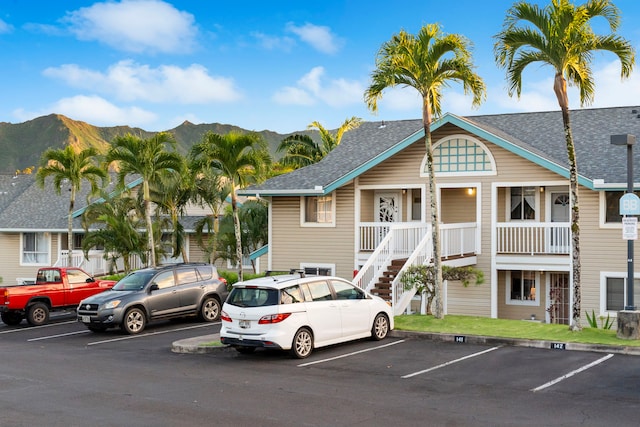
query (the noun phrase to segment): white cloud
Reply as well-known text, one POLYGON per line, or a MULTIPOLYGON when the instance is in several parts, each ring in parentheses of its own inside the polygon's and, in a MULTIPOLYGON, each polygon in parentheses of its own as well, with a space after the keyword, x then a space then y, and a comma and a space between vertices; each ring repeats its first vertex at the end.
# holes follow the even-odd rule
POLYGON ((147 51, 166 53, 182 53, 191 51, 195 42, 196 29, 193 15, 178 10, 171 4, 158 0, 123 0, 119 2, 111 2, 96 3, 91 6, 82 8, 67 14, 63 22, 69 23, 71 32, 75 34, 80 40, 96 40, 110 46, 115 49, 139 53, 147 51))
POLYGON ((361 104, 363 100, 364 87, 362 83, 357 81, 351 81, 344 79, 338 79, 328 80, 324 79, 325 71, 323 67, 315 67, 296 82, 296 86, 290 86, 279 89, 273 97, 274 101, 280 104, 299 105, 313 105, 319 102, 334 107, 342 107, 352 105, 361 104))
POLYGON ((125 124, 132 126, 142 127, 153 123, 157 118, 155 114, 137 107, 129 107, 125 108, 119 107, 98 96, 81 96, 83 95, 60 99, 50 106, 40 111, 34 112, 28 112, 21 109, 15 110, 13 113, 17 118, 24 121, 52 113, 61 114, 76 120, 84 121, 96 126, 113 126, 125 124))
POLYGON ((4 33, 8 33, 12 31, 13 30, 13 26, 0 19, 0 34, 4 33))
POLYGON ((317 50, 324 53, 331 54, 335 53, 339 50, 343 43, 343 41, 332 34, 330 28, 325 26, 319 26, 308 23, 302 26, 297 26, 292 23, 288 23, 286 26, 286 30, 295 34, 303 41, 307 43, 317 50))
POLYGON ((295 42, 292 38, 288 37, 282 37, 272 36, 259 32, 254 32, 250 35, 255 38, 262 47, 268 50, 281 50, 286 52, 290 51, 295 42))
POLYGON ((153 68, 147 65, 141 65, 128 60, 116 63, 103 72, 82 68, 74 63, 45 69, 43 75, 60 80, 75 88, 86 89, 114 96, 123 101, 132 101, 141 100, 150 102, 161 103, 201 104, 213 102, 231 102, 242 98, 232 79, 228 78, 209 75, 208 70, 200 65, 194 64, 186 68, 168 65, 153 68))

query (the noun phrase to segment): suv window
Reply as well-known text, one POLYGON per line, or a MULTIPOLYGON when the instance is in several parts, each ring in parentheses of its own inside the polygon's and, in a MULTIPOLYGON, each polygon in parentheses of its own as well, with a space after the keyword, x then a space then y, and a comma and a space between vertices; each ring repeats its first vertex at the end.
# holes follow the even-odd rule
POLYGON ((195 267, 202 279, 200 280, 207 280, 212 278, 218 279, 217 270, 211 266, 209 265, 203 265, 201 266, 197 266, 195 267))
POLYGON ((278 305, 278 300, 279 292, 277 289, 267 288, 261 288, 251 287, 249 288, 237 287, 232 289, 227 301, 230 304, 242 307, 254 307, 278 305))
POLYGON ((172 270, 169 271, 161 272, 154 278, 153 282, 158 285, 158 289, 165 289, 171 287, 175 285, 174 275, 172 270))
POLYGON ((177 280, 178 284, 184 284, 193 283, 199 281, 197 271, 193 268, 180 268, 176 270, 177 280))

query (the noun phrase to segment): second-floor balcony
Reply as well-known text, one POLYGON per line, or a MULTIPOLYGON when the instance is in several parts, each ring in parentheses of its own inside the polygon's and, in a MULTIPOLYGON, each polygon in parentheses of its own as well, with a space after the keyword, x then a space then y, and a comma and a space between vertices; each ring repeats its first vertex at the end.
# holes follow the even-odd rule
POLYGON ((565 222, 505 222, 496 224, 496 253, 508 255, 569 255, 571 247, 571 241, 570 224, 565 222))

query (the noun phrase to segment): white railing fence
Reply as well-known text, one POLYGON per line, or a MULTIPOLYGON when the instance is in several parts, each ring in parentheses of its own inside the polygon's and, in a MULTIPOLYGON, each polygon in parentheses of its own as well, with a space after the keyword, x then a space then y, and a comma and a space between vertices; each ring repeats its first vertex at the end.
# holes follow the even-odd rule
POLYGON ((497 253, 534 255, 539 254, 569 254, 571 245, 570 240, 571 236, 569 223, 553 222, 544 223, 536 222, 509 222, 507 223, 497 223, 496 228, 496 234, 497 238, 496 247, 497 253))
POLYGON ((427 264, 432 262, 433 258, 433 251, 432 234, 429 230, 424 236, 392 282, 392 306, 394 310, 394 315, 399 315, 406 310, 416 292, 416 288, 405 289, 402 281, 402 277, 404 273, 409 267, 427 264))

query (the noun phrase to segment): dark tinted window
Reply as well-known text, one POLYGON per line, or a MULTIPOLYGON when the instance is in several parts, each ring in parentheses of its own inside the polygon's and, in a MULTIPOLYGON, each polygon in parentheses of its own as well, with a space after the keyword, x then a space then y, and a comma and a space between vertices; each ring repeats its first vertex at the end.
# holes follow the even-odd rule
POLYGON ((340 281, 334 280, 332 283, 337 299, 363 299, 364 295, 361 290, 355 287, 348 283, 340 281))
POLYGON ((271 288, 243 287, 234 287, 231 292, 226 302, 233 305, 243 307, 255 307, 277 305, 279 304, 279 291, 271 288))
POLYGON ((135 272, 131 273, 119 281, 113 288, 114 290, 123 291, 138 290, 142 290, 149 281, 154 275, 154 270, 142 270, 135 272))

